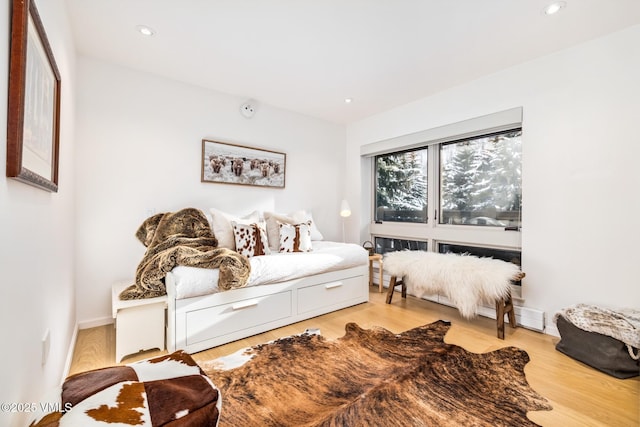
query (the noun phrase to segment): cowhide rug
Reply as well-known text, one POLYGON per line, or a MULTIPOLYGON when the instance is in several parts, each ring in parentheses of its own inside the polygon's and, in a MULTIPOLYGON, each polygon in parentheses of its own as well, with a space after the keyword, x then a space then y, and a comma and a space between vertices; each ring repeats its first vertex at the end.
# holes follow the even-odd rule
POLYGON ((523 370, 529 359, 526 352, 512 346, 484 354, 474 354, 458 346, 444 343, 443 339, 450 326, 449 322, 439 321, 398 334, 379 328, 365 330, 353 323, 346 324, 346 335, 336 340, 326 340, 321 335, 305 334, 284 338, 245 350, 243 363, 235 363, 228 358, 197 362, 221 391, 222 403, 220 426, 390 426, 524 426, 537 425, 526 418, 527 411, 552 410, 546 399, 529 387, 523 370))

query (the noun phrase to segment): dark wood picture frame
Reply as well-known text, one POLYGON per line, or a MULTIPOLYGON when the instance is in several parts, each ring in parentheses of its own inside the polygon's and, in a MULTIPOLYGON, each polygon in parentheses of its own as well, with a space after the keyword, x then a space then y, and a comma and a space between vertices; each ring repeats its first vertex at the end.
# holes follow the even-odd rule
POLYGON ((265 187, 285 188, 286 178, 286 154, 269 150, 203 139, 202 144, 201 173, 201 182, 247 185, 265 187))
POLYGON ((60 94, 61 78, 41 20, 33 0, 12 0, 11 34, 7 136, 7 161, 6 176, 52 192, 58 192, 59 134, 60 112, 60 94))

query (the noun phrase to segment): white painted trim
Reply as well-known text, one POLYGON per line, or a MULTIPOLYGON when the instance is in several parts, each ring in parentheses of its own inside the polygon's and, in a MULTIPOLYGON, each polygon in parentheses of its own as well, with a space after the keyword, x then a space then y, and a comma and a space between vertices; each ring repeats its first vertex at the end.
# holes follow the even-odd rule
POLYGON ((506 231, 501 227, 485 227, 487 226, 435 224, 432 219, 428 224, 417 223, 386 222, 369 224, 370 236, 421 241, 430 241, 442 243, 463 244, 493 248, 520 250, 521 234, 517 231, 506 231))
POLYGON ((74 326, 73 332, 67 352, 67 356, 66 359, 65 364, 60 382, 60 384, 63 384, 65 380, 68 376, 70 371, 71 366, 74 352, 77 341, 78 333, 79 329, 77 321, 74 326))
POLYGON ((361 156, 370 157, 391 152, 412 149, 438 143, 458 140, 508 130, 522 126, 523 108, 517 107, 511 109, 489 114, 455 123, 445 125, 364 145, 359 148, 361 156))
MULTIPOLYGON (((519 306, 514 304, 514 311, 517 325, 541 333, 545 333, 545 315, 542 311, 529 308, 530 307, 519 306)), ((478 309, 477 313, 478 315, 492 319, 496 319, 496 314, 495 307, 489 307, 485 305, 481 305, 478 309)), ((442 295, 436 295, 429 297, 424 297, 424 299, 440 304, 455 308, 455 305, 444 296, 442 295)))
POLYGON ((560 337, 560 334, 555 323, 553 322, 548 322, 545 327, 544 333, 551 336, 560 337))

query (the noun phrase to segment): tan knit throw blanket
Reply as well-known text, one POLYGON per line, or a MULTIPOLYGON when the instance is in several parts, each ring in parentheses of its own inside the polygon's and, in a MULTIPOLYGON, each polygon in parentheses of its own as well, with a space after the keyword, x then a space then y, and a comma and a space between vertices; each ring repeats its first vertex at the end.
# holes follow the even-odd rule
POLYGON ((248 280, 250 272, 250 263, 246 257, 229 249, 217 247, 217 239, 214 237, 206 216, 198 209, 188 208, 172 213, 161 213, 146 219, 136 232, 136 236, 147 248, 145 255, 137 267, 135 283, 121 292, 120 299, 125 300, 157 297, 166 294, 164 279, 167 273, 178 265, 206 268, 218 268, 220 272, 218 286, 221 291, 244 287, 248 280))
POLYGON ((635 309, 620 309, 615 311, 591 305, 579 304, 565 309, 555 315, 554 320, 555 322, 560 315, 577 327, 588 332, 593 332, 612 337, 626 344, 630 356, 635 360, 639 360, 640 356, 638 350, 640 347, 640 311, 635 309))

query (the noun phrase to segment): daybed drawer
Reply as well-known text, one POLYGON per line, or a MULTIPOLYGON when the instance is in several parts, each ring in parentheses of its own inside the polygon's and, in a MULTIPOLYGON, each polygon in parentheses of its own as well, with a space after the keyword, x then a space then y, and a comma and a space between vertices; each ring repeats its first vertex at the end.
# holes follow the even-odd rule
POLYGON ((266 323, 292 316, 291 290, 279 293, 263 296, 193 311, 186 314, 186 332, 187 340, 186 345, 191 345, 201 341, 214 338, 266 323))
POLYGON ((299 289, 298 298, 298 313, 304 313, 341 303, 341 302, 359 298, 365 290, 363 286, 363 281, 362 277, 352 277, 354 278, 343 279, 299 289))

